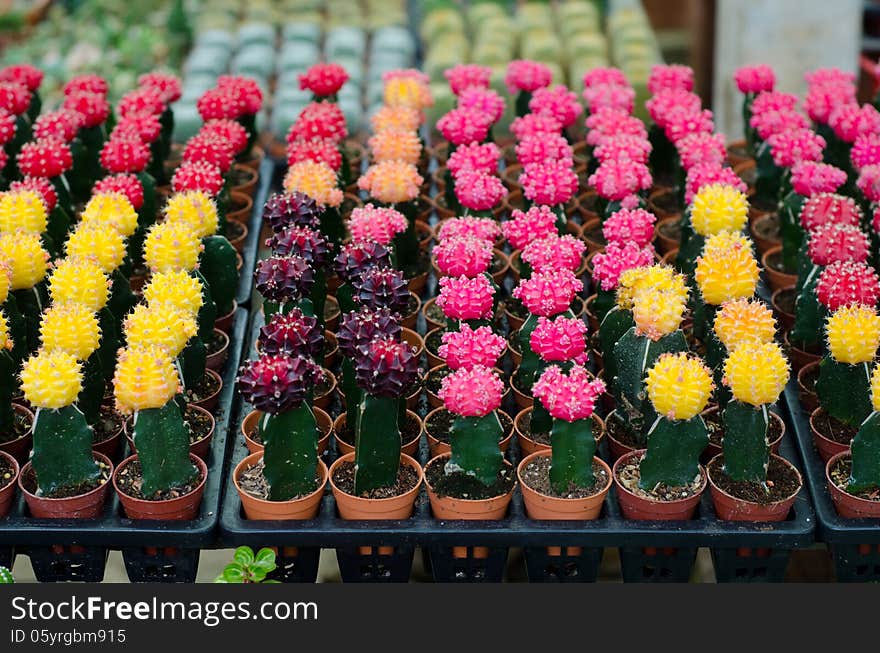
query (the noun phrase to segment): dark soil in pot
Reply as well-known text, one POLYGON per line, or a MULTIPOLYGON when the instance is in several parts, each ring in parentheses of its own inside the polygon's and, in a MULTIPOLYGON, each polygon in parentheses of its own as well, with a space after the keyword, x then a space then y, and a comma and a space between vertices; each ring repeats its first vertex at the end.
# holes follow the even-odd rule
POLYGON ((571 484, 565 492, 559 493, 554 490, 550 480, 551 457, 547 456, 539 456, 526 464, 521 471, 522 481, 532 489, 544 495, 558 498, 571 499, 586 498, 599 492, 606 487, 609 481, 607 471, 604 467, 595 461, 592 461, 592 469, 594 476, 594 483, 589 487, 581 488, 571 484))
POLYGON ((247 184, 253 180, 253 172, 248 168, 240 168, 233 166, 228 174, 228 183, 231 189, 247 184))
POLYGON ((769 213, 776 211, 778 208, 777 202, 771 199, 753 197, 749 199, 750 208, 751 208, 760 212, 769 213))
POLYGON ((447 367, 442 367, 440 368, 431 370, 425 379, 423 386, 425 390, 436 395, 440 391, 443 379, 453 372, 447 367))
MULTIPOLYGON (((420 435, 421 431, 421 425, 418 418, 407 412, 407 418, 404 426, 400 433, 402 445, 410 442, 420 435)), ((337 439, 339 439, 351 446, 355 446, 355 435, 345 419, 343 428, 335 434, 337 439)), ((371 498, 384 498, 382 497, 368 497, 371 498)))
POLYGON ((242 237, 245 231, 245 226, 241 223, 235 220, 226 220, 223 230, 223 235, 231 242, 242 237))
POLYGON ((333 379, 328 375, 327 371, 322 368, 321 375, 315 385, 314 392, 314 397, 319 398, 323 397, 331 391, 333 387, 333 379))
POLYGON ((776 303, 779 309, 784 312, 793 315, 795 314, 795 304, 797 295, 793 287, 779 292, 776 296, 776 303))
POLYGON ((784 268, 781 249, 767 255, 765 260, 767 266, 778 272, 786 274, 792 274, 784 268))
MULTIPOLYGON (((214 424, 208 414, 199 410, 193 406, 187 406, 183 415, 183 420, 188 428, 190 439, 190 445, 195 444, 209 435, 214 424)), ((127 433, 129 438, 133 438, 132 417, 125 418, 127 433)))
MULTIPOLYGON (((701 414, 708 430, 710 444, 714 445, 721 448, 724 432, 724 428, 722 416, 719 410, 715 410, 701 414)), ((773 443, 783 435, 782 426, 778 420, 770 418, 768 422, 768 441, 773 443)))
POLYGON ((28 434, 31 427, 31 419, 28 415, 15 411, 13 417, 13 429, 4 433, 0 433, 0 444, 14 441, 28 434))
POLYGON ((767 214, 766 218, 757 220, 753 223, 751 227, 756 237, 769 241, 779 242, 781 239, 781 226, 778 214, 776 212, 767 214))
POLYGON ((529 313, 522 303, 518 299, 510 298, 505 300, 504 309, 506 311, 515 317, 525 320, 529 315, 529 313))
POLYGON ((124 417, 110 405, 102 405, 100 408, 100 416, 97 422, 93 426, 93 444, 98 444, 107 440, 118 434, 123 425, 124 417))
POLYGON ((347 494, 369 499, 385 499, 400 496, 413 489, 419 482, 419 476, 416 470, 407 464, 400 463, 395 486, 379 488, 359 495, 355 494, 354 487, 355 465, 353 461, 344 461, 334 470, 332 481, 338 489, 347 494))
POLYGON ((442 330, 436 330, 426 336, 425 343, 426 350, 435 356, 439 358, 439 348, 442 344, 442 338, 444 331, 442 330))
MULTIPOLYGON (((95 459, 100 471, 100 477, 94 481, 83 483, 73 486, 61 488, 53 493, 39 496, 52 499, 61 499, 83 495, 109 482, 111 474, 111 468, 102 461, 95 459)), ((37 491, 37 481, 36 474, 32 466, 28 466, 22 473, 22 485, 26 491, 36 495, 37 491)))
POLYGON ((815 393, 815 386, 819 376, 819 370, 818 366, 814 366, 806 370, 806 371, 800 378, 804 387, 804 390, 811 393, 815 393))
POLYGON ((760 483, 735 481, 729 478, 723 471, 723 456, 718 456, 712 460, 708 466, 707 471, 715 484, 722 490, 728 494, 742 500, 764 505, 781 501, 790 497, 797 492, 801 484, 797 472, 783 462, 778 458, 771 456, 767 471, 767 488, 769 492, 760 483))
POLYGON ((4 456, 0 456, 0 489, 5 488, 16 480, 14 474, 15 470, 11 462, 4 456))
POLYGON ((442 309, 434 303, 428 304, 425 309, 425 317, 438 324, 444 325, 447 323, 447 319, 442 310, 442 309))
POLYGON ((138 460, 133 460, 119 470, 116 481, 119 488, 123 493, 134 498, 147 501, 164 501, 179 498, 194 491, 200 484, 202 480, 201 472, 190 482, 182 486, 161 491, 151 496, 145 496, 141 490, 143 482, 141 467, 138 460))
MULTIPOLYGON (((261 458, 258 463, 246 469, 238 479, 238 485, 249 495, 262 500, 269 500, 269 485, 263 474, 264 467, 264 463, 261 458)), ((315 484, 313 490, 289 498, 290 501, 301 499, 312 493, 322 483, 322 476, 319 469, 315 479, 315 484)))
POLYGON ((228 345, 228 339, 216 331, 212 331, 210 337, 204 341, 206 349, 206 355, 210 356, 219 352, 228 345))
POLYGON ((823 436, 828 439, 848 447, 858 431, 858 428, 848 425, 829 415, 824 410, 820 410, 813 418, 813 425, 818 432, 823 436))
MULTIPOLYGON (((450 437, 449 432, 455 418, 454 414, 444 408, 431 413, 429 418, 426 416, 426 429, 431 436, 442 442, 447 443, 450 441, 450 437)), ((502 411, 495 411, 498 417, 502 427, 503 433, 499 441, 504 439, 510 436, 513 430, 513 422, 512 418, 502 411)))
POLYGON ((194 387, 186 388, 186 399, 188 403, 196 403, 204 400, 210 397, 220 390, 222 383, 215 377, 207 373, 202 378, 194 387))
MULTIPOLYGON (((551 436, 549 432, 532 433, 530 429, 532 413, 530 412, 519 418, 519 427, 521 432, 530 439, 540 444, 551 446, 551 436)), ((532 486, 537 490, 543 492, 540 488, 532 486)), ((582 495, 586 497, 590 495, 582 495)))
POLYGON ((843 456, 836 461, 831 467, 829 471, 832 482, 842 491, 864 500, 880 502, 880 489, 876 488, 869 489, 858 492, 852 492, 847 489, 851 473, 852 461, 849 456, 843 456))
POLYGON ((677 220, 669 220, 659 224, 658 229, 662 236, 671 240, 680 242, 681 238, 681 223, 677 220))
POLYGON ((467 500, 483 500, 505 495, 511 491, 516 481, 516 469, 511 466, 503 466, 492 486, 485 486, 475 478, 463 472, 454 472, 448 475, 444 471, 444 466, 449 457, 445 457, 428 464, 425 470, 426 479, 437 496, 442 497, 447 496, 467 500))
POLYGON ((632 449, 645 448, 645 442, 634 435, 625 428, 616 413, 614 417, 609 416, 606 422, 606 430, 609 436, 618 442, 632 449))
POLYGON ((674 191, 668 190, 668 191, 655 194, 650 198, 650 202, 657 208, 659 212, 666 216, 674 215, 681 212, 681 208, 678 203, 678 199, 674 191))
POLYGON ((633 458, 619 466, 617 477, 622 486, 637 496, 656 501, 675 501, 693 496, 701 491, 703 484, 702 475, 698 473, 694 480, 685 486, 669 486, 662 483, 648 491, 641 489, 638 484, 640 479, 639 459, 633 458))

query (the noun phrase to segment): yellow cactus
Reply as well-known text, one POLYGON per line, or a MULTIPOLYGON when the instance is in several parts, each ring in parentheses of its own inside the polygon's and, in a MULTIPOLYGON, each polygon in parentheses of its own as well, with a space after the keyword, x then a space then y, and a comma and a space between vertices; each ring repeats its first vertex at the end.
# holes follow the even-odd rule
POLYGON ((81 214, 81 223, 86 224, 95 224, 105 227, 111 227, 117 231, 124 237, 130 237, 137 229, 138 216, 136 211, 126 196, 121 193, 98 193, 91 197, 81 214))
POLYGON ((82 304, 74 303, 54 304, 42 314, 40 326, 41 343, 44 350, 51 351, 59 350, 74 356, 79 360, 84 361, 98 348, 100 343, 101 333, 97 317, 89 308, 82 304))
POLYGON ((713 387, 711 372, 700 359, 685 352, 661 354, 654 366, 648 371, 646 382, 648 395, 657 413, 669 419, 686 420, 696 416, 704 410, 713 387))
POLYGON ((122 412, 128 413, 144 409, 163 407, 180 389, 179 379, 171 357, 159 347, 146 347, 126 348, 119 351, 113 383, 117 408, 122 412))
POLYGON ((750 240, 739 234, 724 232, 709 237, 706 241, 702 255, 697 260, 696 265, 695 278, 705 302, 712 305, 720 305, 727 301, 754 296, 759 274, 758 263, 753 254, 750 240))
POLYGON ((122 264, 126 253, 125 239, 118 231, 92 223, 80 225, 68 238, 66 245, 66 253, 69 258, 92 258, 98 263, 104 272, 110 274, 122 264))
POLYGON ((667 292, 653 287, 649 287, 636 292, 633 299, 633 317, 636 327, 636 333, 656 341, 661 337, 671 333, 678 329, 681 323, 686 304, 686 299, 676 292, 667 292))
POLYGON ((880 365, 875 365, 872 373, 871 380, 872 405, 875 411, 880 411, 880 365))
POLYGON ((0 260, 8 261, 10 268, 10 290, 30 289, 45 278, 48 266, 49 255, 43 248, 39 234, 35 234, 18 231, 0 234, 0 260))
POLYGON ((10 350, 13 346, 13 342, 9 335, 8 322, 4 312, 0 309, 0 349, 10 350))
POLYGON ((216 233, 218 228, 218 216, 216 204, 207 193, 200 191, 187 191, 181 193, 177 193, 170 197, 165 207, 165 219, 169 222, 178 222, 188 225, 199 239, 216 233))
POLYGON ((82 388, 82 372, 81 365, 73 355, 59 350, 51 351, 41 350, 24 362, 21 373, 21 388, 27 401, 35 407, 46 409, 56 409, 71 405, 75 402, 82 388))
POLYGON ((150 306, 166 304, 171 306, 190 315, 195 316, 202 307, 203 302, 201 282, 184 270, 154 273, 143 291, 144 297, 150 306))
POLYGON ((41 195, 35 191, 25 189, 0 193, 0 232, 9 232, 18 230, 34 234, 42 234, 46 229, 48 220, 47 209, 41 195))
POLYGON ((738 232, 742 230, 746 222, 749 207, 746 195, 734 187, 720 184, 711 184, 701 188, 698 194, 694 197, 691 209, 691 223, 695 232, 705 237, 724 232, 738 232))
POLYGON ((880 340, 880 317, 873 308, 862 305, 850 305, 839 309, 826 320, 826 331, 829 349, 832 356, 839 362, 850 364, 855 364, 869 362, 874 359, 880 340))
POLYGON ((716 314, 714 322, 714 332, 718 339, 730 352, 744 342, 769 342, 773 340, 776 330, 776 322, 772 310, 759 300, 741 298, 723 304, 716 314))
POLYGON ((153 305, 139 304, 124 320, 124 331, 127 343, 133 347, 144 347, 154 345, 164 350, 173 358, 177 357, 186 345, 187 341, 197 333, 197 326, 193 315, 179 310, 170 304, 161 304, 153 305))
POLYGON ((180 270, 191 271, 197 268, 200 254, 203 249, 200 239, 190 226, 181 222, 166 222, 153 225, 146 235, 144 246, 144 258, 147 265, 153 272, 179 271, 180 270))
POLYGON ((657 264, 651 266, 628 269, 621 273, 617 293, 617 303, 620 308, 627 310, 631 310, 633 306, 633 298, 635 293, 647 287, 653 287, 662 291, 683 295, 686 302, 688 291, 687 286, 683 275, 678 274, 671 266, 657 264))
POLYGON ((0 260, 0 305, 6 302, 10 290, 12 273, 11 266, 4 260, 0 260))
POLYGON ((391 107, 404 107, 421 111, 433 105, 433 100, 429 89, 425 83, 415 78, 401 76, 386 80, 383 89, 383 103, 391 107))
POLYGON ((110 291, 110 280, 95 261, 88 259, 64 259, 53 269, 48 282, 49 292, 53 302, 57 304, 75 303, 81 304, 93 312, 98 313, 108 302, 110 291))
POLYGON ((729 354, 724 364, 724 376, 722 382, 729 387, 734 399, 757 407, 777 401, 789 378, 789 366, 780 346, 774 342, 747 342, 742 344, 729 354))

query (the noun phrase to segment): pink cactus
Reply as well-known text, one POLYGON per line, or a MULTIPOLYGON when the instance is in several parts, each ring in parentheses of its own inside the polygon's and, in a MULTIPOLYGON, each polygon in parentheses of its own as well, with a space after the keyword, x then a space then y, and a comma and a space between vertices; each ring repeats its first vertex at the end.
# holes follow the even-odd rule
POLYGON ((597 146, 608 138, 630 135, 643 139, 647 139, 647 129, 642 121, 620 110, 605 108, 593 113, 586 119, 585 124, 588 131, 586 140, 589 146, 597 146))
POLYGON ((583 282, 575 276, 573 272, 566 270, 557 270, 537 273, 526 279, 522 279, 512 293, 514 298, 519 299, 529 312, 535 315, 549 317, 569 310, 571 304, 576 294, 583 290, 583 282))
POLYGON ((818 193, 833 193, 846 182, 846 173, 833 165, 808 161, 802 161, 791 168, 791 182, 793 190, 802 196, 809 197, 818 193))
POLYGON ((602 108, 613 108, 632 113, 635 102, 635 90, 628 86, 624 86, 616 84, 598 84, 585 88, 581 95, 584 99, 590 112, 594 112, 602 108))
POLYGON ((562 125, 556 118, 548 114, 537 114, 531 113, 513 120, 510 126, 510 131, 517 140, 522 140, 530 136, 540 136, 548 134, 559 134, 562 130, 562 125))
POLYGON ((856 88, 851 82, 829 82, 810 86, 804 100, 804 109, 811 120, 819 124, 828 124, 832 112, 841 104, 856 102, 856 88))
POLYGON ((865 262, 870 252, 870 243, 867 235, 857 226, 841 224, 828 224, 817 228, 809 233, 808 254, 814 265, 825 266, 842 261, 865 262))
POLYGON ((583 320, 576 318, 571 318, 561 315, 551 319, 544 317, 539 317, 537 325, 530 335, 530 347, 544 362, 556 362, 573 361, 579 365, 585 365, 588 358, 586 344, 587 327, 583 320))
POLYGON ((468 368, 461 368, 443 378, 438 395, 443 402, 446 409, 456 415, 467 417, 479 417, 489 414, 499 407, 505 390, 504 385, 496 373, 491 368, 480 366, 468 368))
POLYGON ((559 84, 554 86, 537 89, 533 94, 528 107, 533 113, 549 115, 558 121, 564 129, 574 123, 582 112, 583 108, 575 93, 563 85, 559 84))
POLYGON ((668 117, 675 111, 684 110, 690 113, 695 113, 701 111, 701 100, 696 94, 680 89, 673 89, 661 91, 648 100, 645 104, 651 118, 661 129, 665 129, 668 117))
POLYGON ((490 67, 473 64, 459 64, 444 71, 444 75, 454 95, 459 96, 468 88, 488 88, 491 80, 492 70, 490 67))
POLYGON ((365 206, 353 209, 348 222, 348 228, 351 233, 353 242, 359 242, 372 241, 384 246, 389 246, 395 237, 407 230, 408 222, 404 215, 394 209, 381 207, 375 207, 372 203, 365 206))
POLYGON ((594 148, 593 155, 596 159, 603 162, 607 160, 628 160, 640 163, 647 163, 652 147, 650 141, 637 136, 623 134, 609 137, 605 139, 594 148))
POLYGON ((708 163, 720 166, 725 162, 727 154, 724 134, 697 133, 684 137, 675 143, 682 166, 686 170, 702 163, 708 163))
POLYGON ((690 67, 677 64, 672 64, 666 65, 660 64, 652 67, 647 83, 648 87, 648 91, 652 94, 656 94, 664 90, 677 90, 692 91, 694 86, 694 71, 690 67))
POLYGON ((583 262, 583 254, 586 246, 584 242, 570 235, 559 236, 554 233, 542 239, 532 241, 522 251, 521 256, 522 260, 529 264, 533 270, 538 272, 565 269, 575 272, 579 270, 583 262))
POLYGON ((880 165, 875 164, 862 167, 857 182, 857 186, 867 200, 872 203, 880 201, 880 165))
POLYGON ((796 128, 772 134, 767 140, 775 164, 780 167, 790 168, 800 161, 821 161, 826 144, 825 139, 810 129, 796 128))
POLYGON ((776 80, 774 70, 769 65, 761 64, 752 66, 743 66, 737 69, 734 74, 734 80, 740 92, 746 94, 756 94, 767 91, 773 91, 776 80))
POLYGON ((449 369, 454 370, 478 366, 493 368, 504 351, 507 341, 501 336, 494 334, 489 326, 483 326, 473 329, 468 324, 462 324, 459 331, 449 331, 443 334, 442 343, 438 350, 439 355, 445 362, 449 369))
POLYGON ((818 193, 810 197, 804 202, 800 215, 800 221, 805 230, 812 231, 823 226, 831 224, 840 224, 852 226, 858 226, 862 217, 862 212, 853 198, 828 192, 824 193, 818 193))
POLYGON ((742 192, 746 192, 748 186, 731 168, 712 163, 705 163, 695 165, 687 170, 685 203, 690 205, 696 195, 703 186, 714 184, 721 184, 734 187, 742 192))
POLYGON ((456 146, 485 141, 493 121, 492 116, 478 109, 455 108, 436 121, 436 127, 449 142, 456 146))
POLYGON ((574 195, 578 187, 577 173, 563 160, 558 161, 546 161, 542 163, 530 165, 524 169, 519 178, 525 197, 537 204, 550 206, 563 204, 569 201, 574 195))
POLYGON ((493 255, 491 243, 471 237, 457 237, 443 240, 432 249, 436 260, 437 267, 443 276, 460 277, 475 277, 484 273, 488 270, 493 255))
POLYGON ((600 196, 609 200, 620 200, 627 196, 649 188, 653 182, 650 172, 645 164, 639 162, 623 160, 608 160, 603 162, 589 178, 588 183, 594 187, 600 196))
POLYGON ((853 167, 857 170, 869 165, 880 164, 880 134, 862 134, 857 137, 852 146, 850 156, 853 167))
POLYGON ((330 139, 339 144, 347 135, 347 129, 345 117, 342 111, 336 103, 328 102, 312 102, 303 109, 287 133, 287 142, 303 139, 307 140, 313 138, 330 139))
POLYGON ((460 170, 455 179, 455 193, 458 200, 465 208, 475 211, 488 211, 499 205, 507 194, 507 190, 502 181, 495 175, 469 169, 460 170))
POLYGON ((710 134, 714 131, 713 115, 710 110, 705 110, 693 112, 682 109, 669 112, 666 118, 666 123, 664 129, 667 138, 674 144, 687 137, 697 134, 710 134))
POLYGON ((447 318, 457 320, 481 320, 490 319, 492 315, 495 289, 489 278, 483 275, 472 278, 463 276, 459 277, 442 277, 439 281, 440 292, 435 302, 447 318))
POLYGON ((648 211, 642 209, 628 210, 624 209, 616 212, 607 219, 602 227, 603 235, 608 243, 615 243, 622 245, 628 242, 634 242, 638 247, 643 248, 650 244, 653 239, 656 216, 648 211))
POLYGON ((768 110, 758 113, 754 111, 749 124, 757 131, 758 135, 762 140, 766 140, 773 134, 787 130, 797 128, 806 129, 810 127, 808 120, 801 114, 793 110, 768 110))
POLYGON ((834 130, 836 136, 846 143, 852 144, 861 134, 877 134, 880 130, 880 113, 873 105, 867 104, 860 106, 856 103, 841 103, 831 111, 828 121, 829 126, 834 130))
POLYGON ((593 257, 593 279, 599 283, 602 290, 609 291, 616 289, 618 285, 620 275, 625 271, 633 268, 651 266, 654 262, 654 252, 653 247, 639 247, 635 242, 628 242, 624 244, 609 243, 603 253, 598 254, 593 257))
POLYGON ((791 111, 795 110, 799 100, 796 94, 773 91, 760 93, 752 102, 752 113, 763 113, 769 111, 791 111))
POLYGON ((549 160, 557 160, 563 162, 570 168, 573 164, 573 151, 566 138, 559 134, 554 133, 526 137, 517 144, 515 149, 517 161, 524 166, 542 163, 549 160))
POLYGON ((819 277, 816 287, 817 298, 832 313, 844 306, 858 304, 875 307, 880 296, 880 281, 875 270, 866 262, 841 261, 825 267, 819 277))
POLYGON ((323 162, 335 171, 339 171, 342 165, 342 157, 337 143, 334 139, 317 137, 309 139, 297 139, 287 144, 287 165, 291 166, 304 161, 310 161, 323 162))
POLYGON ((350 77, 343 66, 333 63, 320 63, 312 66, 303 74, 298 74, 299 89, 311 91, 317 97, 327 97, 336 95, 350 77))
POLYGON ((505 105, 505 101, 497 92, 491 89, 472 86, 463 90, 458 97, 458 107, 462 109, 471 109, 480 111, 490 116, 493 123, 497 122, 503 116, 505 105))
POLYGON ((611 84, 628 87, 629 83, 623 71, 617 68, 609 67, 597 67, 585 72, 582 78, 582 82, 585 88, 588 88, 596 85, 611 84))
POLYGON ((506 86, 509 93, 525 92, 532 93, 540 88, 549 86, 552 81, 552 71, 545 64, 530 60, 513 60, 508 65, 504 80, 506 86))
POLYGON ((475 142, 457 147, 447 160, 447 167, 454 177, 464 170, 473 170, 478 172, 493 173, 498 170, 498 162, 501 156, 501 150, 494 142, 482 143, 475 142))
POLYGON ((599 379, 593 379, 584 367, 574 366, 567 375, 556 365, 545 370, 533 387, 533 394, 547 410, 553 418, 568 422, 572 422, 591 418, 598 398, 605 390, 605 383, 599 379))
POLYGON ((440 242, 453 238, 470 237, 492 244, 503 234, 498 222, 491 218, 463 217, 446 219, 440 223, 437 236, 440 242))
POLYGON ((523 249, 532 241, 544 238, 557 232, 556 221, 556 216, 548 206, 534 206, 525 212, 515 208, 511 214, 511 219, 503 222, 501 226, 504 236, 508 241, 513 249, 523 249))

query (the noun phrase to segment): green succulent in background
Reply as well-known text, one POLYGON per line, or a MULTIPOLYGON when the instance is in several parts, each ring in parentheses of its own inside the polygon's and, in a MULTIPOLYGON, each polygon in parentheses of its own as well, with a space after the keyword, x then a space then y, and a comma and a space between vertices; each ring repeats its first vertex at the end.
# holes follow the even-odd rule
POLYGON ((267 580, 267 575, 276 569, 276 552, 269 548, 262 548, 256 553, 248 546, 241 546, 235 550, 232 562, 227 565, 219 576, 215 578, 214 583, 242 584, 249 583, 255 583, 274 584, 279 582, 274 580, 267 580))
POLYGON ((4 566, 0 566, 0 584, 14 584, 15 582, 14 578, 10 570, 4 566))

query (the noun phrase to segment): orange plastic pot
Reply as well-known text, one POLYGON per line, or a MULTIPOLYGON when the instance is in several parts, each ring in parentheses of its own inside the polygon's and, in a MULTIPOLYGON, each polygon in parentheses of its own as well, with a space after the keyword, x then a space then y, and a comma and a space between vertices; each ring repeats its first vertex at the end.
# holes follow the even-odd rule
MULTIPOLYGON (((766 504, 762 504, 741 499, 729 494, 717 486, 712 477, 711 471, 707 471, 711 495, 716 514, 719 519, 730 521, 776 522, 785 520, 791 509, 803 482, 800 473, 790 462, 778 456, 772 456, 781 461, 790 468, 794 470, 799 480, 798 489, 790 496, 779 501, 766 504)), ((712 470, 712 461, 707 469, 712 470)), ((713 462, 720 454, 712 459, 713 462)))
POLYGON ((13 403, 12 407, 15 412, 23 416, 28 426, 27 430, 24 434, 17 438, 0 444, 0 451, 7 453, 13 456, 20 465, 24 465, 28 461, 32 444, 32 428, 34 417, 33 413, 26 407, 17 403, 13 403))
MULTIPOLYGON (((260 442, 251 438, 250 434, 257 426, 263 414, 262 411, 253 410, 247 414, 242 422, 240 429, 250 454, 262 453, 264 449, 264 445, 260 442)), ((331 417, 324 411, 318 408, 313 407, 312 411, 314 415, 319 429, 322 434, 318 441, 318 456, 322 456, 326 451, 333 428, 333 423, 331 417)))
POLYGON ((422 468, 416 460, 405 454, 401 454, 401 464, 409 466, 417 472, 419 480, 413 488, 398 496, 380 499, 371 499, 355 496, 347 493, 338 488, 333 481, 333 476, 337 468, 345 462, 353 462, 356 455, 352 452, 337 459, 332 465, 329 471, 329 481, 341 518, 349 520, 396 520, 407 519, 412 515, 414 504, 419 492, 424 476, 422 468))
POLYGON ((172 499, 157 501, 144 500, 125 494, 119 487, 117 481, 120 471, 137 459, 136 455, 128 457, 120 463, 113 475, 113 485, 128 519, 141 520, 183 521, 194 519, 198 513, 204 491, 207 478, 207 468, 202 459, 190 453, 190 459, 198 469, 201 479, 197 486, 184 495, 172 499))
POLYGON ((849 444, 842 444, 831 439, 822 434, 815 426, 815 420, 823 409, 818 407, 810 414, 809 421, 810 427, 814 444, 823 461, 827 462, 836 455, 842 453, 847 453, 851 450, 849 444))
POLYGON ((6 483, 0 489, 0 518, 5 517, 10 511, 14 496, 20 470, 17 460, 11 455, 4 452, 0 452, 0 459, 5 459, 12 468, 11 478, 6 480, 0 478, 0 483, 6 483))
POLYGON ((611 487, 611 468, 597 456, 592 460, 606 470, 607 482, 597 493, 588 497, 571 499, 555 497, 543 494, 529 487, 523 480, 523 471, 528 464, 537 458, 551 456, 550 451, 538 451, 527 456, 520 462, 517 471, 520 486, 528 516, 533 519, 544 520, 592 520, 597 518, 601 512, 603 502, 611 487))
POLYGON ((840 517, 853 519, 868 518, 875 519, 880 518, 880 502, 860 498, 847 492, 836 485, 831 478, 830 472, 840 459, 848 457, 852 454, 848 451, 835 454, 826 462, 826 482, 834 505, 840 517))
MULTIPOLYGON (((447 520, 499 520, 505 516, 512 497, 516 483, 506 494, 486 499, 476 500, 461 499, 454 497, 437 495, 426 476, 425 482, 433 514, 436 519, 447 520)), ((442 465, 444 460, 451 454, 443 454, 434 458, 426 465, 426 469, 434 465, 442 465)), ((512 466, 509 462, 505 460, 505 465, 512 466)))
MULTIPOLYGON (((345 455, 350 453, 354 453, 355 449, 354 445, 342 439, 339 434, 345 432, 346 424, 346 413, 342 412, 333 422, 333 429, 336 436, 336 446, 340 455, 345 455)), ((407 410, 407 414, 410 418, 414 418, 418 419, 422 427, 417 435, 409 441, 401 444, 401 453, 407 456, 416 457, 417 453, 422 431, 424 430, 422 419, 413 410, 407 410)))
POLYGON ((688 520, 692 518, 700 501, 701 496, 707 485, 707 475, 705 469, 700 465, 701 481, 700 489, 692 496, 672 501, 660 501, 639 496, 633 493, 621 484, 618 478, 618 469, 633 458, 641 458, 647 450, 642 449, 631 452, 621 457, 615 462, 612 473, 618 497, 618 501, 623 515, 626 519, 639 520, 667 521, 674 520, 688 520))
POLYGON ((246 470, 254 466, 262 459, 263 453, 259 452, 249 455, 237 464, 233 474, 233 481, 241 500, 243 509, 248 520, 301 520, 312 519, 317 515, 328 477, 328 470, 324 462, 319 457, 317 461, 319 474, 321 479, 317 488, 311 493, 301 498, 284 501, 273 501, 261 499, 253 496, 244 491, 239 482, 242 475, 246 470))
MULTIPOLYGON (((20 471, 18 479, 18 485, 24 497, 31 515, 36 518, 65 519, 90 519, 98 517, 101 513, 110 488, 110 482, 104 483, 86 493, 74 496, 61 498, 53 498, 38 496, 25 487, 26 480, 33 475, 32 466, 29 461, 20 471)), ((99 453, 93 453, 94 458, 108 466, 112 476, 113 466, 109 458, 99 453)))

